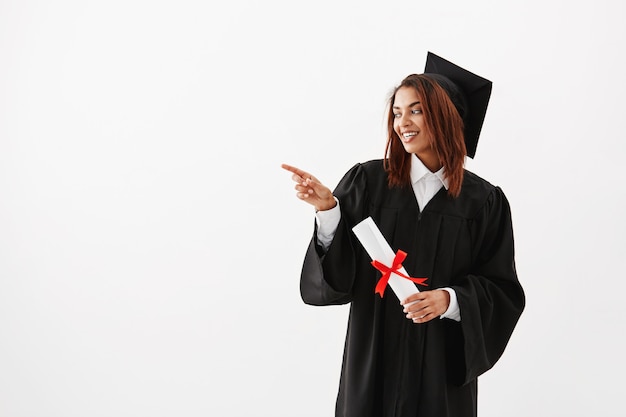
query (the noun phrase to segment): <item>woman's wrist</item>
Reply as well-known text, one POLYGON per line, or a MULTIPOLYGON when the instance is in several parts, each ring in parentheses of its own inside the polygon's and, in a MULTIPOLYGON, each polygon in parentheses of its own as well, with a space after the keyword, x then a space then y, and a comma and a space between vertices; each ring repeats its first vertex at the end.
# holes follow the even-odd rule
POLYGON ((334 197, 331 194, 331 198, 329 200, 325 201, 321 204, 320 205, 315 207, 316 211, 325 211, 329 210, 333 208, 337 205, 337 203, 334 197))

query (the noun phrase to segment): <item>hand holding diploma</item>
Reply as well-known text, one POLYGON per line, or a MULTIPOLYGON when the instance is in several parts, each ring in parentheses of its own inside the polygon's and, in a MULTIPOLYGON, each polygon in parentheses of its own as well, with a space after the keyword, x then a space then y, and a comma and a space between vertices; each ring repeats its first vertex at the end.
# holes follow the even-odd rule
MULTIPOLYGON (((388 283, 403 306, 406 317, 416 323, 425 323, 443 314, 448 308, 450 300, 449 292, 443 290, 425 291, 419 292, 417 288, 411 281, 424 284, 425 279, 415 278, 410 278, 402 266, 398 264, 397 272, 392 272, 388 278, 388 283)), ((380 262, 395 270, 393 266, 397 257, 372 219, 368 217, 354 227, 353 231, 374 262, 380 262)))
POLYGON ((404 312, 407 313, 406 317, 416 323, 425 323, 442 315, 448 308, 450 301, 450 296, 448 292, 444 290, 433 290, 431 291, 425 291, 413 294, 402 301, 401 303, 404 307, 404 312))

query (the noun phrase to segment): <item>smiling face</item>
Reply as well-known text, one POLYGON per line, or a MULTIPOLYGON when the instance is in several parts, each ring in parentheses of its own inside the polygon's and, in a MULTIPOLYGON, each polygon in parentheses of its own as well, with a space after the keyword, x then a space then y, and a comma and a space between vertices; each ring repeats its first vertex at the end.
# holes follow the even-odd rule
POLYGON ((394 117, 394 130, 402 142, 406 152, 415 154, 424 164, 430 170, 434 172, 441 168, 441 163, 435 151, 432 146, 433 139, 427 128, 425 119, 422 110, 421 98, 419 96, 416 89, 412 87, 405 86, 399 88, 396 92, 393 103, 392 109, 394 117))

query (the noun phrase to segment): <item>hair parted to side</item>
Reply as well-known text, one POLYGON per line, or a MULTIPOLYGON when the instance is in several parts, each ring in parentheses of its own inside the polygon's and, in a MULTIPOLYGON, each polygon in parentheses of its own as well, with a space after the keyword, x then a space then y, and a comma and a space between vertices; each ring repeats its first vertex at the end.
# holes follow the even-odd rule
POLYGON ((388 182, 390 187, 407 186, 411 184, 410 175, 410 166, 411 154, 406 152, 400 139, 394 129, 394 115, 393 108, 396 92, 403 87, 410 87, 415 88, 420 98, 426 128, 432 139, 431 146, 445 169, 445 174, 449 184, 448 194, 453 197, 457 197, 461 190, 464 171, 464 160, 466 152, 463 120, 446 92, 436 81, 424 74, 414 74, 406 77, 394 90, 389 100, 387 120, 388 135, 386 147, 386 156, 384 162, 385 169, 388 175, 388 182))

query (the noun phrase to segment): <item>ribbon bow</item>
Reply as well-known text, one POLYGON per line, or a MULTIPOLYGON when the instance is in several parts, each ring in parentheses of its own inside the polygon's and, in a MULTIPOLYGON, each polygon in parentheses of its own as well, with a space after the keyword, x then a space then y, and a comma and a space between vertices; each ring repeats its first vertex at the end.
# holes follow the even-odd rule
POLYGON ((376 286, 375 293, 379 293, 382 299, 385 289, 391 276, 391 273, 395 273, 399 276, 409 280, 420 285, 429 286, 424 283, 428 278, 413 278, 404 274, 399 271, 402 267, 402 262, 406 259, 407 253, 401 250, 398 250, 395 256, 391 268, 376 260, 374 260, 370 263, 383 274, 376 286))

